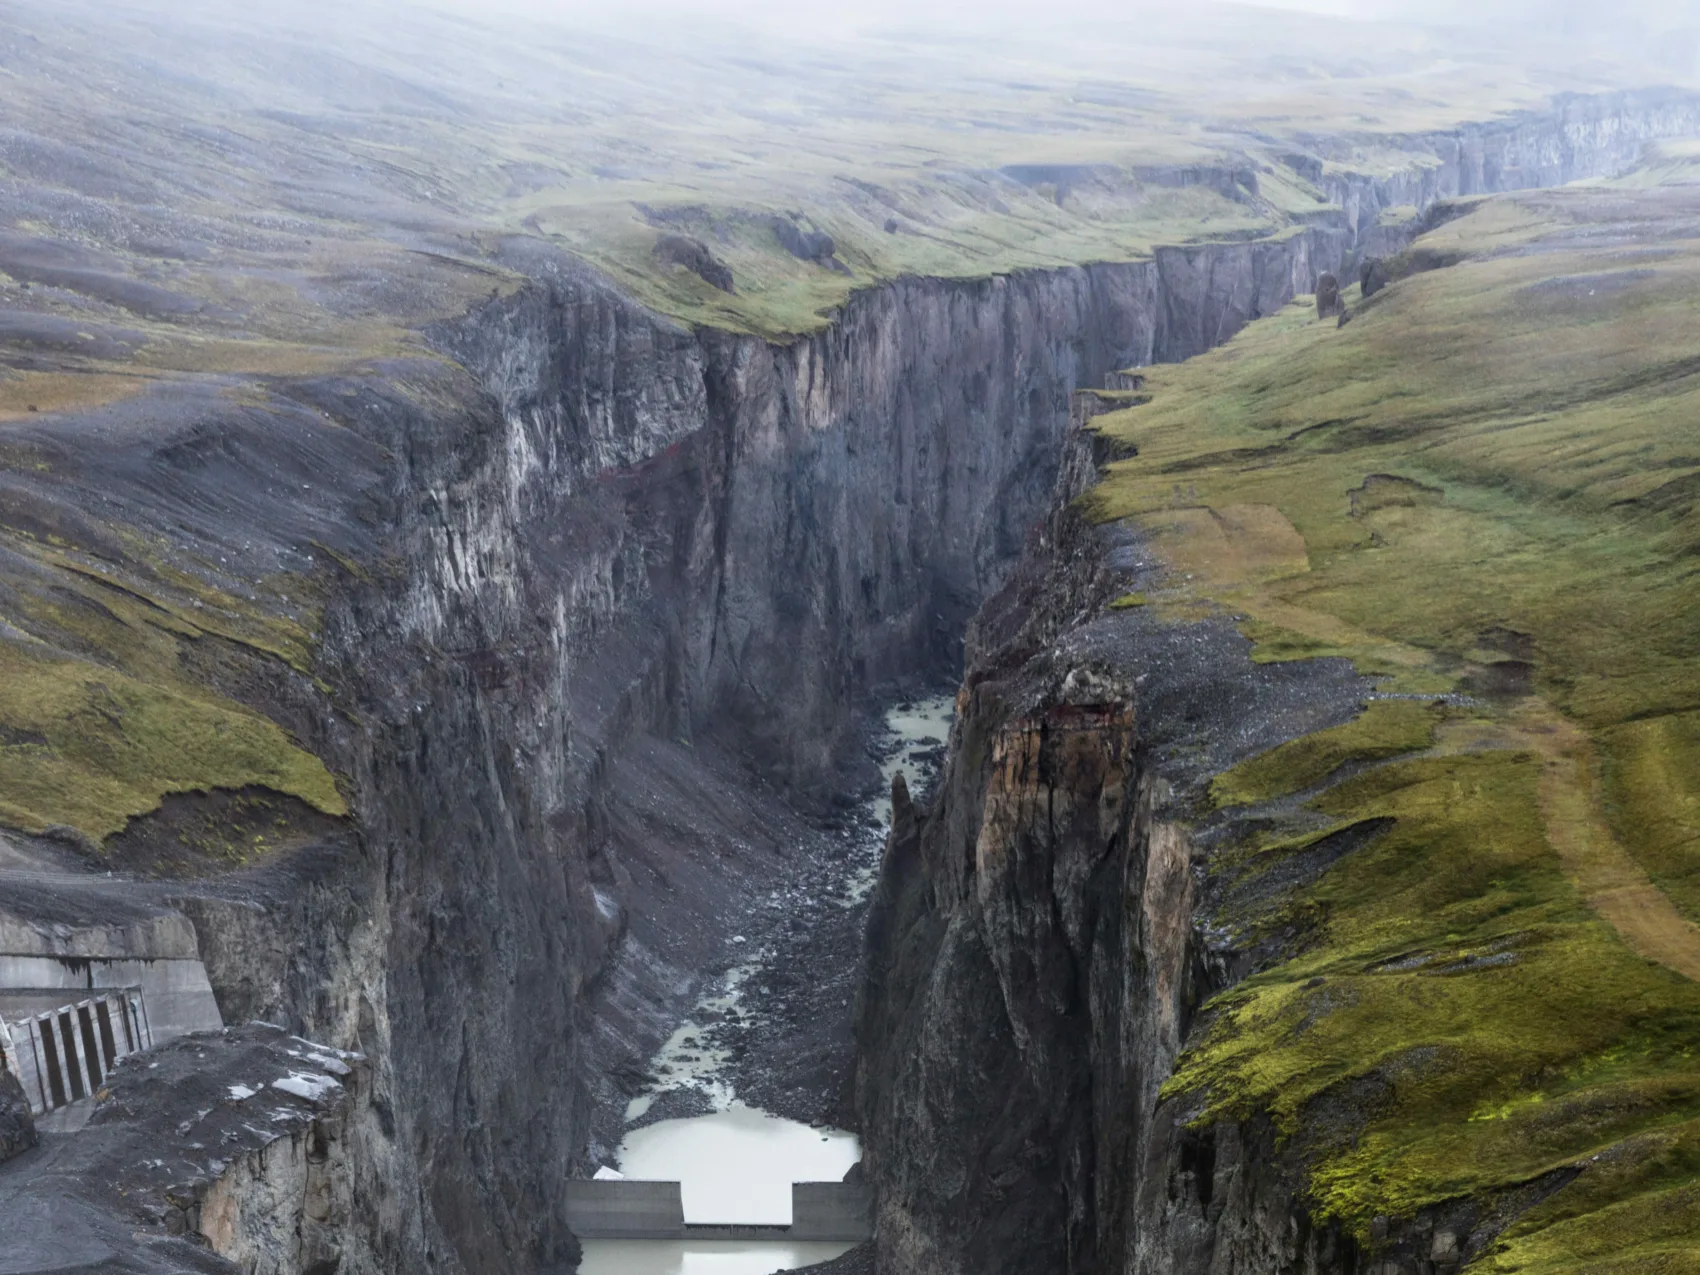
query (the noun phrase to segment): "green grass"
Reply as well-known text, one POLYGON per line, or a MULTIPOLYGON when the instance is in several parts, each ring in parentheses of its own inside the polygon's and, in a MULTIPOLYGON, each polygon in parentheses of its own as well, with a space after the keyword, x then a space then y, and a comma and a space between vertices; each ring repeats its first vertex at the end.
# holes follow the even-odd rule
POLYGON ((296 796, 329 815, 347 814, 347 809, 323 763, 294 744, 274 722, 214 696, 152 685, 88 662, 32 650, 26 643, 0 641, 0 821, 33 833, 54 825, 69 825, 98 840, 122 829, 129 818, 156 810, 163 794, 255 785, 296 796))
MULTIPOLYGON (((410 333, 514 282, 492 259, 514 237, 540 238, 595 265, 646 303, 679 320, 775 336, 820 330, 852 290, 910 274, 975 279, 1028 268, 1142 258, 1155 245, 1250 233, 1280 234, 1327 207, 1325 192, 1296 171, 1320 163, 1314 139, 1327 138, 1325 172, 1387 175, 1438 162, 1409 139, 1545 104, 1555 92, 1645 85, 1643 65, 1594 46, 1583 69, 1566 41, 1520 38, 1515 54, 1437 44, 1422 31, 1252 12, 1082 26, 1031 15, 933 29, 917 14, 899 37, 846 11, 824 37, 809 23, 757 37, 728 18, 624 26, 614 13, 564 26, 548 18, 456 20, 419 8, 406 23, 372 22, 357 5, 334 14, 152 15, 70 1, 53 11, 11 13, 18 51, 0 85, 8 127, 65 155, 45 176, 20 149, 6 173, 27 185, 88 184, 99 198, 155 204, 162 189, 176 192, 182 232, 220 244, 215 254, 136 251, 126 239, 100 244, 121 273, 211 305, 198 315, 142 324, 149 340, 141 365, 196 369, 323 365, 415 342, 410 333), (658 235, 639 205, 676 218, 732 266, 739 288, 732 297, 651 256, 658 235), (766 215, 796 211, 837 240, 848 276, 791 259, 761 226, 766 215), (1181 171, 1255 172, 1255 194, 1174 185, 1181 171), (336 182, 300 181, 304 172, 337 173, 336 182)), ((52 236, 53 226, 20 224, 17 230, 52 236)))
POLYGON ((1580 1166, 1577 1179, 1521 1218, 1478 1266, 1490 1272, 1692 1271, 1700 1260, 1700 986, 1637 955, 1589 906, 1555 851, 1540 790, 1544 739, 1520 706, 1533 694, 1583 729, 1598 759, 1600 810, 1629 854, 1690 918, 1700 918, 1700 511, 1700 305, 1697 197, 1665 189, 1634 198, 1595 188, 1490 200, 1421 241, 1430 268, 1362 303, 1347 328, 1317 323, 1303 300, 1189 364, 1147 370, 1147 404, 1095 419, 1092 426, 1138 449, 1084 499, 1096 517, 1137 523, 1172 570, 1146 601, 1175 620, 1221 610, 1238 616, 1259 660, 1345 656, 1389 691, 1466 696, 1442 711, 1419 699, 1377 700, 1355 722, 1293 741, 1216 777, 1214 802, 1265 815, 1221 869, 1258 875, 1315 839, 1317 817, 1340 829, 1375 818, 1385 830, 1269 916, 1223 914, 1222 925, 1304 936, 1288 957, 1216 999, 1210 1026, 1182 1058, 1167 1092, 1202 1095, 1206 1120, 1265 1113, 1305 1150, 1312 1209, 1368 1241, 1371 1222, 1469 1195, 1491 1198, 1556 1171, 1580 1166), (1659 255, 1639 256, 1625 240, 1657 238, 1659 255), (1275 802, 1309 792, 1298 819, 1275 802))
POLYGON ((13 530, 0 531, 0 546, 21 569, 0 586, 8 613, 0 615, 0 823, 31 832, 65 824, 98 843, 159 806, 166 794, 257 786, 295 796, 328 815, 346 815, 346 805, 324 763, 294 741, 277 724, 219 692, 217 667, 227 658, 274 661, 311 675, 318 620, 317 586, 298 576, 256 583, 252 597, 238 597, 211 582, 216 573, 200 564, 172 560, 169 548, 121 526, 108 525, 99 558, 52 532, 45 541, 13 530))
POLYGON ((1251 759, 1216 777, 1211 793, 1218 806, 1256 804, 1305 790, 1323 781, 1349 762, 1370 762, 1425 748, 1431 743, 1441 712, 1434 707, 1417 701, 1373 701, 1361 715, 1348 724, 1306 735, 1251 759))
POLYGON ((1700 922, 1700 713, 1680 713, 1620 724, 1601 733, 1607 807, 1613 822, 1635 850, 1652 879, 1690 918, 1700 922))

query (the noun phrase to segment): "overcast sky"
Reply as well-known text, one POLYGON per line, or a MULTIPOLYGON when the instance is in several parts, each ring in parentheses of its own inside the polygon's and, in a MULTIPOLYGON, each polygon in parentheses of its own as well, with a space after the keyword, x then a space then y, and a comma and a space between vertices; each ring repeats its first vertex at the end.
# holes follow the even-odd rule
MULTIPOLYGON (((991 13, 1000 16, 1022 15, 1035 19, 1094 12, 1110 15, 1150 8, 1179 14, 1199 6, 1189 0, 998 0, 610 0, 423 0, 434 7, 479 8, 495 7, 566 14, 664 8, 741 17, 760 15, 775 20, 814 18, 830 12, 845 19, 880 20, 926 12, 971 23, 991 13)), ((1263 8, 1358 18, 1443 22, 1540 22, 1581 19, 1609 25, 1629 14, 1673 28, 1700 23, 1700 0, 1232 0, 1263 8)))

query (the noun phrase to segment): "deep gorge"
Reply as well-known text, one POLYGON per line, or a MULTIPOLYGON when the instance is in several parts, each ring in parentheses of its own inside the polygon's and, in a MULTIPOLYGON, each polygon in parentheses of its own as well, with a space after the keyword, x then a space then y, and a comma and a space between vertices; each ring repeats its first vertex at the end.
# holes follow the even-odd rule
POLYGON ((1551 112, 1409 141, 1413 166, 1388 178, 1332 177, 1341 207, 1277 240, 1161 248, 1153 258, 971 280, 902 279, 856 294, 827 331, 786 344, 676 325, 642 310, 568 257, 516 238, 502 252, 533 283, 433 333, 444 361, 286 384, 279 392, 300 414, 287 436, 213 413, 195 424, 231 473, 265 469, 294 448, 335 470, 314 512, 349 568, 326 606, 319 669, 335 711, 303 676, 254 690, 351 781, 359 835, 334 854, 278 869, 288 888, 265 909, 193 892, 187 901, 226 1021, 275 1020, 371 1057, 370 1090, 349 1129, 340 1271, 563 1271, 577 1259, 555 1186, 606 1156, 636 1076, 748 909, 753 882, 799 876, 801 847, 868 779, 860 732, 879 697, 968 671, 961 719, 937 803, 924 813, 900 802, 870 931, 870 975, 858 1008, 857 1109, 880 1202, 880 1269, 904 1275, 1014 1271, 1359 1271, 1358 1255, 1335 1235, 1307 1234, 1265 1130, 1239 1128, 1203 1143, 1155 1099, 1195 1005, 1236 972, 1214 967, 1193 933, 1186 829, 1163 819, 1164 792, 1197 777, 1154 761, 1162 742, 1231 734, 1238 751, 1339 714, 1357 688, 1336 671, 1254 683, 1229 628, 1177 635, 1102 609, 1141 562, 1138 545, 1085 526, 1066 507, 1091 473, 1091 455, 1066 449, 1069 395, 1121 369, 1197 355, 1367 254, 1397 250, 1418 225, 1382 226, 1384 209, 1618 172, 1648 139, 1700 131, 1700 104, 1679 95, 1566 99, 1551 112), (1136 693, 1116 669, 1149 668, 1155 684, 1136 693), (1106 697, 1138 706, 1105 716, 1106 697))

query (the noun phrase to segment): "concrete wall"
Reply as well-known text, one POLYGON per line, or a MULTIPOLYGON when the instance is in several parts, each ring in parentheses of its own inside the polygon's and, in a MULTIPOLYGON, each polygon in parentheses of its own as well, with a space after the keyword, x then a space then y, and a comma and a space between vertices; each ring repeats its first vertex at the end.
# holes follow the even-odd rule
POLYGON ((9 914, 0 907, 0 954, 108 958, 199 959, 198 945, 192 924, 182 914, 165 910, 119 923, 81 925, 49 924, 9 914))
POLYGON ((661 1239, 682 1238, 685 1232, 681 1188, 678 1182, 571 1180, 566 1183, 566 1209, 569 1228, 582 1239, 656 1238, 661 1239))
POLYGON ((18 1016, 13 1007, 27 998, 37 1012, 84 1000, 92 990, 138 988, 143 996, 145 1014, 155 1043, 162 1043, 194 1031, 215 1030, 224 1025, 204 966, 199 959, 113 959, 10 955, 0 952, 0 1013, 14 1021, 18 1016), (54 1000, 52 992, 64 991, 53 1005, 34 1003, 54 1000))
POLYGON ((793 1183, 793 1219, 787 1238, 795 1240, 848 1241, 860 1242, 872 1238, 873 1199, 871 1187, 840 1182, 793 1183))
POLYGON ((572 1180, 566 1183, 566 1209, 569 1226, 580 1239, 723 1239, 860 1242, 872 1238, 872 1193, 868 1187, 837 1182, 793 1184, 793 1220, 790 1226, 685 1224, 679 1182, 572 1180))
POLYGON ((201 956, 193 927, 183 915, 168 911, 119 924, 80 926, 46 925, 0 912, 0 1015, 13 1022, 24 1013, 55 1009, 87 998, 90 992, 106 989, 137 988, 142 992, 147 1023, 156 1045, 192 1032, 224 1026, 201 956))

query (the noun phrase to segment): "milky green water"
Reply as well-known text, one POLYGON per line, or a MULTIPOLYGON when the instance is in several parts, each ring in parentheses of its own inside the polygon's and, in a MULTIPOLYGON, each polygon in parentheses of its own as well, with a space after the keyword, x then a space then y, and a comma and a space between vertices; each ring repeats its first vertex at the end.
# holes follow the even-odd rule
POLYGON ((726 1109, 704 1116, 659 1122, 628 1133, 620 1153, 620 1170, 628 1179, 680 1181, 686 1223, 791 1224, 791 1187, 797 1181, 840 1181, 860 1156, 858 1139, 853 1134, 815 1128, 734 1103, 726 1109))

